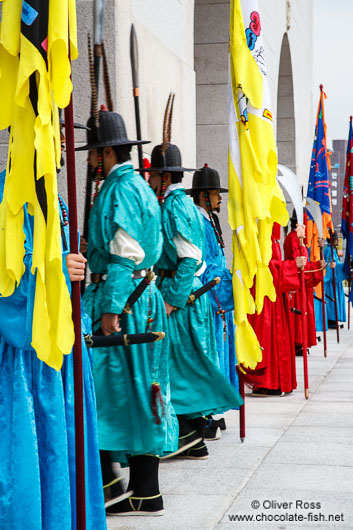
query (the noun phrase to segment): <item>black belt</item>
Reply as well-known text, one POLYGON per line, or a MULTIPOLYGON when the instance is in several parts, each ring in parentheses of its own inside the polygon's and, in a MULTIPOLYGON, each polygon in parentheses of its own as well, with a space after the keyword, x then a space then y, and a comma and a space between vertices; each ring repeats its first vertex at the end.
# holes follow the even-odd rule
POLYGON ((106 274, 91 273, 90 278, 91 279, 91 283, 98 284, 101 282, 105 281, 106 277, 106 274))
MULTIPOLYGON (((91 281, 91 283, 98 284, 105 281, 107 276, 107 274, 92 273, 90 277, 91 281)), ((141 279, 147 276, 148 270, 149 269, 142 269, 140 270, 136 270, 132 272, 132 279, 141 279)))
POLYGON ((157 273, 157 275, 163 279, 164 278, 174 278, 176 274, 177 271, 175 271, 164 269, 159 269, 157 273))

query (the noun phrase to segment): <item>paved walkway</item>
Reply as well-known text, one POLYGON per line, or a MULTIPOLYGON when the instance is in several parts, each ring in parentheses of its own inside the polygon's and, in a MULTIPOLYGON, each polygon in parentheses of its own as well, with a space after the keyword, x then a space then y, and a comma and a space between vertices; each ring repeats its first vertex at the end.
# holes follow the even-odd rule
POLYGON ((328 331, 328 357, 324 359, 322 343, 312 349, 309 358, 309 374, 310 396, 308 401, 304 400, 302 358, 297 358, 298 390, 284 397, 258 398, 249 396, 246 401, 246 415, 247 427, 245 443, 239 441, 238 412, 230 412, 226 414, 227 428, 219 441, 208 442, 210 457, 208 461, 169 461, 160 465, 160 486, 164 497, 165 515, 161 517, 108 517, 108 528, 124 530, 196 530, 291 529, 353 529, 353 330, 343 329, 341 333, 341 342, 337 345, 335 331, 328 331), (231 519, 235 515, 258 517, 257 521, 237 522, 231 519), (336 516, 336 520, 327 521, 329 516, 336 516), (314 503, 310 508, 305 503, 314 503))

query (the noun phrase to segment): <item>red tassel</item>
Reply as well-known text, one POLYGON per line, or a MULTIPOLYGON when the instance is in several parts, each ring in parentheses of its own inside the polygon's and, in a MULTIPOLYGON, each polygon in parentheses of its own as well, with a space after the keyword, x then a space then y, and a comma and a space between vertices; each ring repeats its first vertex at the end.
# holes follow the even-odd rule
POLYGON ((155 419, 155 423, 158 425, 162 424, 161 423, 161 419, 158 413, 158 409, 157 398, 162 408, 162 414, 164 414, 164 402, 162 397, 160 384, 156 382, 153 382, 152 385, 151 389, 152 393, 152 412, 155 419))

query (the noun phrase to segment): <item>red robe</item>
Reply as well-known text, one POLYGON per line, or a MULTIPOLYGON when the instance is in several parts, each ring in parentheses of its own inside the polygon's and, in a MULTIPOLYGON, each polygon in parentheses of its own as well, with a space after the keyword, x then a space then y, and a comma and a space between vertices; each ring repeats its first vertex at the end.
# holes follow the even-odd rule
MULTIPOLYGON (((308 261, 304 271, 316 271, 304 274, 306 291, 307 319, 307 327, 308 333, 307 348, 316 345, 316 331, 314 305, 313 288, 322 281, 322 273, 320 269, 320 261, 314 262, 308 261)), ((284 242, 284 254, 286 260, 295 260, 297 256, 301 256, 299 241, 296 231, 292 230, 287 236, 284 242)), ((302 316, 296 314, 291 317, 293 324, 295 339, 295 344, 298 346, 302 346, 302 316)), ((290 302, 291 307, 301 310, 301 302, 302 296, 299 288, 291 297, 290 302)), ((308 259, 308 252, 305 246, 304 254, 308 259)))
POLYGON ((289 392, 297 387, 296 378, 294 339, 291 335, 285 308, 287 301, 287 292, 298 289, 301 285, 296 264, 291 260, 282 262, 280 245, 272 235, 272 258, 269 265, 277 295, 276 302, 272 302, 266 297, 264 301, 264 307, 260 315, 249 315, 249 321, 254 329, 262 349, 263 358, 254 371, 249 371, 252 383, 255 387, 275 390, 280 389, 284 392, 289 392))

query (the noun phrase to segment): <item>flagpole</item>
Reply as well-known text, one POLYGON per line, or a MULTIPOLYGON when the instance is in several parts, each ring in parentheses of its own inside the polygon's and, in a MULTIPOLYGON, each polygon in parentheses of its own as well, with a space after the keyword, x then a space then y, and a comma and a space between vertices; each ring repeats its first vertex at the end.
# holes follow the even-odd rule
MULTIPOLYGON (((307 303, 305 283, 304 274, 304 266, 302 266, 300 272, 301 290, 302 294, 301 299, 301 308, 302 330, 302 340, 303 358, 304 380, 304 387, 305 399, 309 398, 308 368, 307 355, 307 303)), ((300 255, 305 257, 305 249, 303 240, 303 236, 299 238, 300 250, 300 255)))
POLYGON ((239 423, 240 439, 242 443, 244 442, 246 434, 245 429, 245 392, 244 377, 238 365, 237 364, 236 370, 237 370, 239 385, 239 392, 243 400, 243 404, 239 407, 239 423))
POLYGON ((351 306, 350 302, 351 284, 352 283, 351 280, 352 273, 351 266, 351 260, 349 260, 349 268, 348 287, 348 331, 350 328, 350 306, 351 306))
MULTIPOLYGON (((85 462, 84 439, 84 416, 83 393, 82 350, 81 315, 80 282, 71 282, 72 315, 74 324, 75 340, 73 351, 74 377, 74 399, 75 421, 75 450, 76 472, 76 510, 77 530, 86 530, 85 481, 85 462)), ((69 225, 70 241, 70 251, 77 254, 79 252, 78 245, 77 198, 76 191, 76 181, 75 158, 74 135, 73 104, 72 94, 71 92, 70 103, 64 110, 65 116, 65 127, 66 151, 68 204, 70 219, 69 225)), ((70 59, 70 39, 68 39, 69 57, 70 59)))

